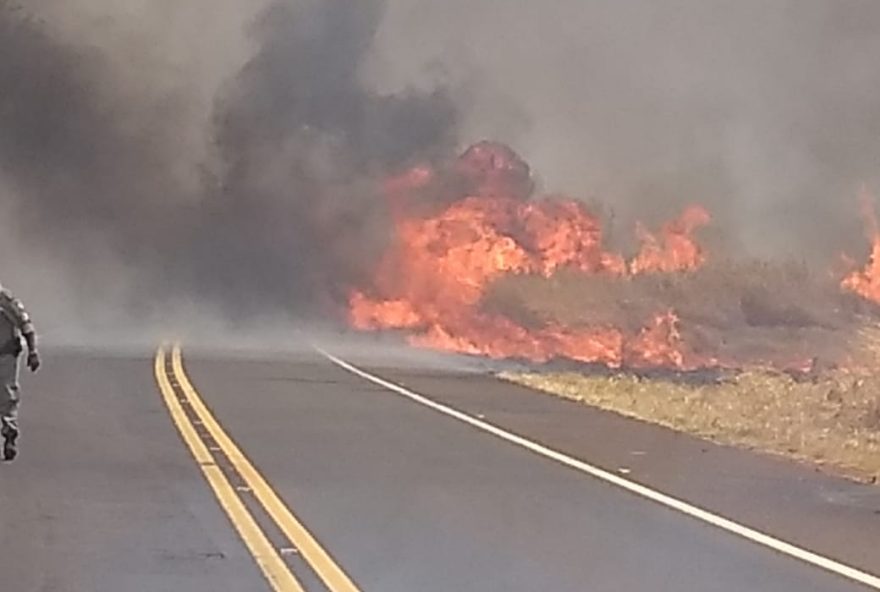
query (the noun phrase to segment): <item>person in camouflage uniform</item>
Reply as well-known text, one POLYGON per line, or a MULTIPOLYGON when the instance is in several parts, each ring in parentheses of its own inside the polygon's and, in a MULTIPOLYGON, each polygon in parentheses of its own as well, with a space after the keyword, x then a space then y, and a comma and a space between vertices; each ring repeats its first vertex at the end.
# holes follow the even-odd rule
POLYGON ((21 302, 0 285, 0 433, 3 439, 3 460, 12 461, 17 456, 17 442, 19 431, 17 420, 19 401, 19 358, 23 350, 21 339, 24 338, 28 349, 27 366, 33 373, 40 367, 40 359, 37 347, 35 330, 29 315, 21 302))

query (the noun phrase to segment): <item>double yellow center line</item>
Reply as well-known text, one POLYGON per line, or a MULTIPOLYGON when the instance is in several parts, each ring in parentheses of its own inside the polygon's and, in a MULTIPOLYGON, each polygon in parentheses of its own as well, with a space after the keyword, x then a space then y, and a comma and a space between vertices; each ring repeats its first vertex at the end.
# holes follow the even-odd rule
POLYGON ((359 592, 358 588, 290 510, 220 425, 206 406, 186 375, 179 346, 173 346, 168 369, 166 349, 160 346, 155 357, 155 377, 164 401, 175 424, 226 514, 241 537, 272 589, 277 592, 305 592, 302 585, 261 528, 218 463, 218 458, 194 424, 194 418, 216 445, 216 452, 224 457, 241 478, 262 508, 331 592, 359 592), (184 404, 191 409, 190 415, 184 408, 184 404))

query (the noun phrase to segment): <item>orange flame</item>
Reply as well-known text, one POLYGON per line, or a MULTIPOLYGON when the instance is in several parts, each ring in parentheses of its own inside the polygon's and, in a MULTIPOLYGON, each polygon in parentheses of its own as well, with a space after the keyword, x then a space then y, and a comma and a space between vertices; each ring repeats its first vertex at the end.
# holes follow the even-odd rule
POLYGON ((422 165, 385 182, 394 220, 394 241, 381 261, 369 290, 352 292, 349 303, 351 324, 361 330, 404 329, 411 332, 410 341, 413 345, 498 358, 522 358, 541 362, 560 357, 585 362, 619 366, 691 368, 713 362, 687 352, 678 330, 678 319, 672 311, 657 316, 646 329, 630 337, 616 327, 565 327, 554 324, 530 330, 501 315, 484 312, 479 306, 490 283, 508 274, 538 274, 548 278, 563 268, 618 277, 630 273, 683 271, 697 268, 705 257, 691 235, 696 228, 709 222, 708 212, 696 206, 687 209, 679 218, 663 228, 661 240, 641 229, 643 249, 629 267, 621 256, 603 250, 601 224, 579 201, 559 197, 528 201, 532 188, 528 167, 508 147, 484 142, 471 147, 444 173, 422 165), (417 213, 420 195, 440 192, 441 212, 417 213))
POLYGON ((872 245, 869 261, 863 269, 854 271, 845 277, 841 283, 842 288, 857 294, 880 305, 880 228, 878 224, 872 196, 865 187, 859 194, 863 212, 867 227, 868 237, 872 245))
POLYGON ((677 219, 665 225, 662 230, 662 235, 659 239, 640 224, 637 227, 637 234, 642 244, 642 248, 630 265, 630 269, 633 274, 652 272, 673 272, 694 270, 705 262, 705 254, 692 236, 696 229, 709 223, 710 217, 707 211, 701 206, 691 205, 677 219))
POLYGON ((667 367, 682 368, 687 366, 683 349, 681 336, 678 327, 679 319, 673 311, 667 311, 666 313, 658 314, 653 318, 650 325, 642 329, 636 337, 628 344, 628 357, 629 365, 636 367, 667 367))

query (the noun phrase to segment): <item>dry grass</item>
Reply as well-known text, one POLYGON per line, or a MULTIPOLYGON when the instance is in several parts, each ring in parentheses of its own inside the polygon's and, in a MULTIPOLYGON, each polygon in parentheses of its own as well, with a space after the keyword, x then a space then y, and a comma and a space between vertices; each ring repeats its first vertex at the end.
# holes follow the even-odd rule
POLYGON ((758 370, 743 372, 726 382, 698 385, 624 375, 600 377, 571 373, 547 374, 536 373, 505 375, 508 380, 617 413, 699 436, 715 442, 760 450, 818 464, 851 478, 872 482, 880 480, 880 379, 869 375, 838 370, 812 382, 799 382, 784 374, 758 370))
POLYGON ((648 276, 615 280, 582 274, 558 274, 550 279, 516 276, 497 283, 484 304, 528 326, 552 322, 575 326, 612 324, 630 332, 637 330, 651 313, 671 307, 680 315, 684 340, 697 351, 731 361, 740 372, 731 372, 727 378, 710 384, 620 373, 610 375, 547 372, 507 375, 507 379, 584 403, 726 444, 752 448, 815 463, 852 477, 875 482, 880 478, 880 378, 873 375, 880 366, 880 328, 876 328, 879 309, 842 292, 836 280, 826 274, 816 274, 801 265, 721 262, 691 274, 648 276), (814 370, 808 375, 793 376, 766 368, 784 369, 801 360, 814 360, 814 370))
POLYGON ((617 279, 572 272, 562 272, 549 279, 532 276, 512 276, 495 283, 484 305, 530 327, 552 322, 567 326, 617 326, 631 335, 647 324, 655 313, 672 308, 681 319, 681 330, 687 344, 695 351, 746 366, 767 363, 782 367, 815 358, 824 366, 842 363, 849 354, 851 338, 876 311, 859 299, 843 293, 830 275, 815 273, 798 264, 733 263, 719 262, 693 273, 648 275, 617 279))

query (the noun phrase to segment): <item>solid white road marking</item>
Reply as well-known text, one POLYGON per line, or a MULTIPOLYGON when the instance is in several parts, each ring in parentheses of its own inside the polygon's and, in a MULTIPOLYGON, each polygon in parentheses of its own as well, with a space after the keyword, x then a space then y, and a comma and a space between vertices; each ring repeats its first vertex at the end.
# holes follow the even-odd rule
POLYGON ((763 546, 880 591, 880 577, 863 571, 799 547, 650 488, 555 450, 435 401, 408 389, 362 370, 320 348, 316 348, 319 353, 338 366, 351 373, 420 404, 516 445, 662 505, 763 546))

